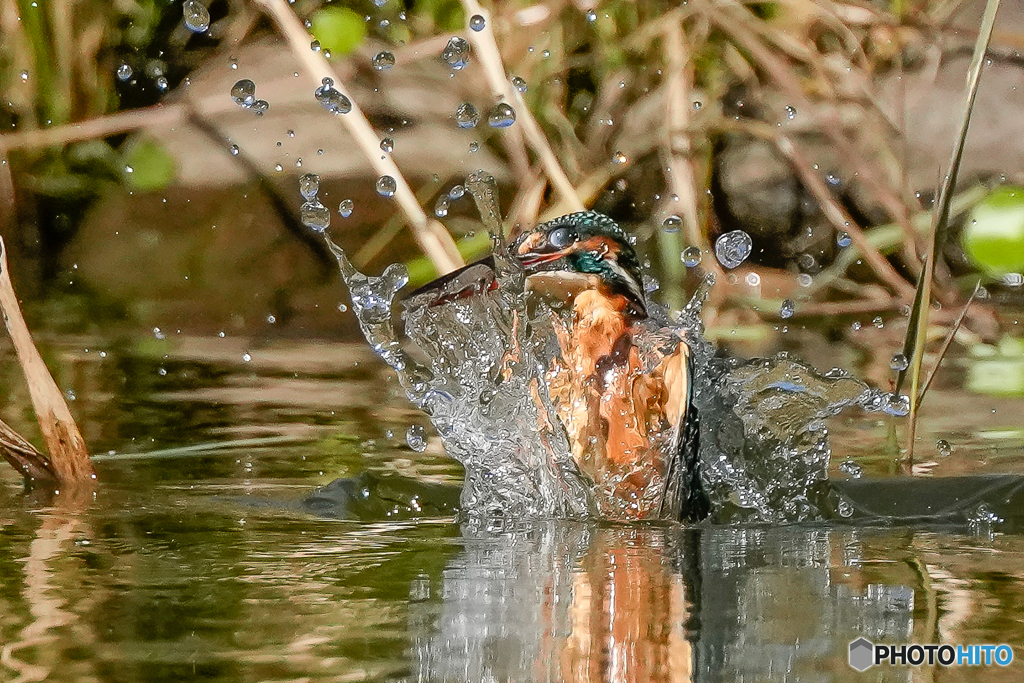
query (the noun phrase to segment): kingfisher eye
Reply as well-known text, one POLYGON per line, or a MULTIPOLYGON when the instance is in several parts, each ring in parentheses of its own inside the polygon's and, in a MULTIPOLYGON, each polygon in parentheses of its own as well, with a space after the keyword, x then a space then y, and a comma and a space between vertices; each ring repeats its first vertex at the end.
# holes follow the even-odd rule
POLYGON ((555 229, 548 234, 547 239, 548 243, 553 247, 557 249, 564 249, 574 242, 578 237, 576 233, 569 228, 564 227, 555 229))

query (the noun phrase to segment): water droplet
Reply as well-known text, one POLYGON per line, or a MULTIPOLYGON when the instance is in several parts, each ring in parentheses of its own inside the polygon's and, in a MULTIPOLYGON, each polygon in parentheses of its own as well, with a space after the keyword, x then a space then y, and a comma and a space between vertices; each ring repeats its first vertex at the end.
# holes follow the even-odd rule
POLYGON ((408 428, 406 436, 406 442, 411 449, 416 452, 422 452, 427 448, 426 430, 420 425, 413 425, 408 428))
POLYGON ((511 83, 517 92, 522 93, 527 92, 528 88, 527 82, 522 78, 518 76, 513 76, 511 79, 511 83))
POLYGON ((230 92, 232 100, 241 107, 246 108, 252 106, 255 101, 256 84, 251 79, 241 79, 235 83, 230 92))
POLYGON ((750 254, 752 250, 752 241, 749 235, 741 230, 735 230, 719 236, 715 243, 715 254, 721 265, 727 269, 733 269, 740 265, 750 254))
POLYGON ((67 400, 70 401, 74 401, 78 398, 77 397, 76 393, 72 390, 67 390, 65 394, 67 400))
POLYGON ((443 218, 448 215, 449 207, 449 197, 446 195, 441 195, 435 204, 434 211, 435 215, 439 218, 443 218))
POLYGON ((884 328, 884 319, 880 316, 875 316, 872 320, 872 324, 875 328, 880 329, 884 328))
POLYGON ((586 18, 588 22, 595 22, 597 18, 597 13, 593 9, 586 11, 586 18))
POLYGON ((396 61, 393 53, 386 51, 381 51, 374 56, 372 63, 374 68, 381 71, 389 69, 395 65, 396 61))
POLYGON ((839 471, 852 478, 860 478, 863 473, 863 468, 858 464, 852 460, 846 459, 838 467, 839 471))
POLYGON ((166 92, 169 87, 168 78, 161 76, 155 79, 155 84, 158 90, 162 92, 166 92))
POLYGON ((299 186, 300 192, 304 199, 311 201, 315 200, 319 190, 319 175, 312 173, 305 173, 299 179, 299 186))
POLYGON ((458 108, 455 115, 456 122, 460 128, 471 128, 476 126, 479 121, 479 115, 477 110, 471 103, 463 103, 458 108))
POLYGON ((761 279, 759 274, 755 272, 751 272, 746 275, 745 280, 746 284, 751 287, 756 287, 760 285, 761 279))
POLYGON ((899 417, 906 416, 910 410, 910 400, 908 395, 898 395, 892 394, 889 398, 885 411, 889 414, 899 417))
POLYGON ((482 15, 476 14, 471 17, 469 21, 469 27, 474 31, 478 32, 483 30, 486 26, 486 20, 482 15))
POLYGON ((478 151, 480 146, 478 141, 472 141, 469 145, 469 151, 470 153, 474 153, 478 151))
POLYGON ((460 37, 453 37, 448 42, 442 53, 442 59, 454 70, 462 70, 468 63, 471 48, 469 42, 460 37))
POLYGON ((1008 273, 1002 276, 1002 281, 1004 285, 1013 288, 1021 287, 1024 283, 1024 274, 1020 273, 1008 273))
POLYGON ((236 156, 240 153, 240 149, 238 145, 236 144, 232 144, 229 148, 229 152, 234 156, 236 156))
POLYGON ((843 231, 838 233, 836 240, 836 244, 841 248, 845 248, 849 246, 853 242, 850 236, 847 232, 843 231))
POLYGON ((675 214, 667 216, 663 221, 662 228, 665 232, 671 233, 675 233, 679 231, 683 224, 682 218, 675 214))
POLYGON ((197 0, 185 0, 183 7, 184 22, 189 29, 194 32, 204 32, 209 29, 210 19, 210 15, 207 7, 197 0))
POLYGON ((393 197, 397 189, 397 185, 395 179, 387 174, 379 178, 376 183, 376 191, 380 196, 388 198, 393 197))
POLYGON ((333 79, 325 77, 322 81, 322 86, 316 89, 314 94, 316 99, 320 102, 323 107, 333 114, 346 114, 350 112, 352 108, 352 104, 349 98, 333 87, 333 79))
POLYGON ((313 40, 310 45, 310 49, 314 52, 320 52, 321 50, 321 45, 319 41, 317 40, 313 40))
POLYGON ((126 63, 122 63, 118 68, 116 74, 118 79, 122 81, 126 81, 131 78, 133 74, 133 70, 131 66, 126 63))
POLYGON ((22 71, 20 74, 21 80, 24 82, 28 80, 29 76, 29 75, 28 71, 22 71))
POLYGON ((790 299, 784 299, 779 310, 779 314, 781 318, 786 319, 791 318, 795 312, 795 303, 790 299))
POLYGON ((844 518, 848 518, 852 516, 854 512, 853 506, 846 499, 842 498, 837 502, 837 511, 840 516, 844 518))
POLYGON ((695 101, 694 100, 693 105, 694 110, 700 110, 703 106, 701 101, 695 101))
POLYGON ((465 194, 465 188, 462 184, 458 184, 449 189, 448 197, 452 200, 457 200, 462 198, 465 194))
POLYGON ((307 227, 319 233, 326 231, 330 224, 330 211, 315 198, 302 204, 300 217, 303 224, 307 227))
POLYGON ((684 249, 681 254, 681 260, 687 267, 692 268, 700 264, 702 257, 701 250, 695 246, 689 246, 684 249))
POLYGON ((948 441, 943 439, 939 439, 936 443, 936 448, 940 457, 948 457, 952 452, 952 446, 948 441))
POLYGON ((258 99, 248 108, 259 116, 262 116, 269 108, 269 104, 266 100, 258 99))
POLYGON ((391 153, 394 148, 394 142, 392 138, 386 138, 381 139, 380 148, 383 152, 387 153, 391 153))
POLYGON ((792 105, 787 105, 785 108, 786 115, 789 120, 793 120, 797 114, 797 110, 792 105))
POLYGON ((251 353, 246 352, 242 354, 242 358, 243 362, 250 362, 252 359, 251 353))
POLYGON ((908 358, 902 353, 898 353, 892 356, 890 363, 890 367, 894 370, 902 372, 908 368, 909 364, 908 358))
POLYGON ((338 212, 342 218, 347 218, 351 216, 354 210, 354 202, 350 199, 345 199, 340 202, 338 212))
POLYGON ((616 151, 612 157, 612 161, 614 164, 621 165, 628 163, 628 158, 625 154, 620 151, 616 151))
POLYGON ((511 126, 516 121, 516 115, 514 109, 507 103, 502 102, 495 105, 488 113, 488 124, 494 128, 503 128, 511 126))

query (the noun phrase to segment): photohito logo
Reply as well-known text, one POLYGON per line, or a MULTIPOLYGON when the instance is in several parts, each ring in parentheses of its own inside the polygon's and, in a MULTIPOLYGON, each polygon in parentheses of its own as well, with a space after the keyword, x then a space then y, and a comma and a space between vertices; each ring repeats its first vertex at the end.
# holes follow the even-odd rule
POLYGON ((972 644, 968 645, 904 644, 893 645, 883 644, 875 644, 865 638, 861 637, 849 643, 848 663, 853 669, 862 672, 873 666, 882 664, 919 666, 923 664, 931 665, 938 664, 945 667, 954 666, 1008 666, 1013 660, 1014 653, 1009 645, 972 644))

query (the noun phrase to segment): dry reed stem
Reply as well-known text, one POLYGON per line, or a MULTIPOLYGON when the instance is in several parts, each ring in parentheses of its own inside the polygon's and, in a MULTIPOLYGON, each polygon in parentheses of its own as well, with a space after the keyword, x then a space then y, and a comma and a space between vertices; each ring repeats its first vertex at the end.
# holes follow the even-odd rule
MULTIPOLYGON (((691 245, 696 245, 703 252, 710 252, 710 243, 702 227, 699 209, 699 196, 692 158, 691 107, 689 103, 689 94, 694 80, 694 67, 680 21, 673 22, 665 28, 664 44, 668 59, 668 73, 666 88, 667 129, 664 142, 665 170, 669 193, 679 198, 666 204, 678 204, 684 219, 686 236, 691 245)), ((708 264, 709 271, 719 277, 724 273, 715 259, 708 264)))
POLYGON ((28 130, 0 135, 0 157, 12 149, 27 149, 66 145, 70 143, 115 135, 153 126, 172 125, 184 121, 188 114, 188 108, 182 104, 170 104, 137 109, 110 115, 97 117, 78 122, 50 128, 28 130))
POLYGON ((352 108, 347 114, 337 116, 379 176, 391 176, 396 182, 395 198, 409 221, 413 236, 439 272, 447 272, 462 266, 464 262, 453 239, 442 225, 429 217, 418 202, 408 183, 391 157, 380 153, 379 138, 359 106, 323 54, 310 50, 310 36, 285 0, 252 0, 272 19, 316 86, 320 86, 325 77, 334 80, 334 87, 349 98, 352 108))
POLYGON ((21 367, 25 375, 33 405, 42 435, 46 443, 53 472, 61 485, 73 485, 93 481, 95 474, 84 441, 76 425, 62 393, 51 376, 42 358, 34 344, 24 319, 10 278, 5 245, 0 237, 0 306, 21 367))
POLYGON ((833 197, 824 182, 814 170, 812 165, 804 156, 790 138, 782 134, 775 139, 777 148, 787 158, 803 184, 814 196, 823 212, 828 219, 838 231, 845 231, 877 275, 892 287, 898 295, 909 298, 913 295, 913 289, 881 254, 879 250, 869 241, 861 228, 833 197))
POLYGON ((484 16, 485 24, 481 31, 469 30, 468 33, 479 57, 494 97, 509 102, 516 102, 517 120, 521 126, 529 144, 538 157, 549 179, 562 199, 562 203, 568 205, 571 211, 581 211, 585 208, 575 189, 562 168, 546 137, 521 96, 512 86, 507 76, 499 50, 493 33, 491 15, 483 9, 477 0, 461 0, 468 22, 473 15, 484 16))

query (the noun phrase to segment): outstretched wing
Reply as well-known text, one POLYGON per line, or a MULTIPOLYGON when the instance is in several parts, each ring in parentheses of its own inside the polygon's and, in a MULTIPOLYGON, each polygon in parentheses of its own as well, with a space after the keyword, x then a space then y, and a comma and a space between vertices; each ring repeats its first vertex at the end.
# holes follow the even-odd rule
POLYGON ((665 382, 666 396, 665 414, 675 428, 666 469, 665 488, 661 508, 661 517, 686 521, 699 521, 708 515, 710 506, 708 497, 701 482, 699 468, 699 422, 696 408, 693 403, 693 361, 686 343, 681 341, 676 350, 662 361, 662 370, 665 382))

